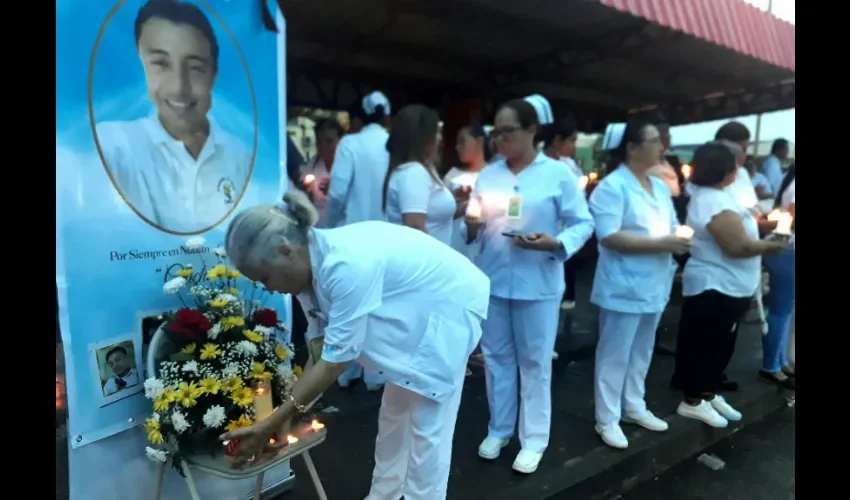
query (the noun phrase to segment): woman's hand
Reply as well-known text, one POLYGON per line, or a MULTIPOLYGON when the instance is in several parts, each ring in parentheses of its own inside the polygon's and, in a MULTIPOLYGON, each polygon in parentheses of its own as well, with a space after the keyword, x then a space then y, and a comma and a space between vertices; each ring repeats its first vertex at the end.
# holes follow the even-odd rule
POLYGON ((467 227, 467 243, 470 243, 476 239, 479 232, 485 224, 483 220, 479 217, 472 217, 468 215, 464 217, 464 221, 467 227))
POLYGON ((774 254, 786 251, 790 245, 790 237, 779 235, 774 235, 768 238, 770 239, 760 240, 764 247, 762 252, 765 254, 774 254))
POLYGON ((285 437, 288 430, 290 419, 281 429, 275 428, 271 420, 265 420, 246 427, 220 435, 220 440, 231 440, 238 439, 239 442, 230 461, 232 467, 241 468, 246 464, 253 466, 275 456, 280 449, 286 445, 285 437), (279 434, 277 442, 272 443, 271 438, 275 433, 279 434))
POLYGON ((692 245, 690 239, 680 238, 674 235, 668 235, 658 239, 659 247, 662 251, 672 253, 678 255, 682 255, 688 253, 690 250, 692 245))
POLYGON ((543 251, 555 251, 562 247, 559 240, 546 233, 533 233, 525 236, 514 238, 514 244, 519 247, 525 249, 543 251))

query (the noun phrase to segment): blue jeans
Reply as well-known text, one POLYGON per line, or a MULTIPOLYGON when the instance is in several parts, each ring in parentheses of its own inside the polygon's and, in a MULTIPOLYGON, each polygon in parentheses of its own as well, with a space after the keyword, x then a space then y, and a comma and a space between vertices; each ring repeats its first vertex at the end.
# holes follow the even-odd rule
POLYGON ((763 370, 772 373, 779 372, 784 366, 788 366, 787 349, 791 315, 795 304, 795 251, 791 249, 780 254, 763 256, 763 261, 770 275, 770 302, 767 317, 768 333, 763 336, 763 370))

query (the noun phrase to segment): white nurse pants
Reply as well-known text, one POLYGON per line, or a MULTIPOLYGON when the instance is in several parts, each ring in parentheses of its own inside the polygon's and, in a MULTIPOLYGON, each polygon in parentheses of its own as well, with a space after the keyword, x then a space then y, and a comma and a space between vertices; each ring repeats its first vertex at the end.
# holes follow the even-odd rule
POLYGON ((450 470, 453 437, 463 386, 464 373, 460 373, 458 386, 453 395, 444 402, 440 403, 388 382, 384 390, 378 425, 378 434, 375 450, 375 465, 370 493, 366 500, 399 500, 403 494, 405 500, 445 500, 450 470))
POLYGON ((599 319, 599 338, 596 350, 594 385, 595 385, 595 414, 597 424, 606 425, 618 423, 624 411, 637 418, 646 412, 645 395, 645 381, 652 357, 657 329, 662 313, 624 313, 601 308, 599 319))
POLYGON ((552 358, 558 327, 561 297, 544 300, 523 300, 505 299, 491 296, 488 315, 482 326, 481 348, 485 358, 486 385, 490 417, 488 437, 506 439, 512 437, 516 428, 518 408, 517 401, 519 392, 519 436, 522 449, 543 453, 548 445, 551 420, 551 396, 552 358))

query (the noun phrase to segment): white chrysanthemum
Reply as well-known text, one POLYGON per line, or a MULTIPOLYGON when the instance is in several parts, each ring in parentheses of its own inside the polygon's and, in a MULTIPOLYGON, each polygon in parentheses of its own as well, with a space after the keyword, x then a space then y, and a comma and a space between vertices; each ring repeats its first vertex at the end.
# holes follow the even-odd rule
POLYGON ((144 382, 145 396, 149 399, 155 399, 162 395, 165 388, 164 384, 161 380, 154 378, 149 378, 144 382))
POLYGON ((177 433, 182 433, 189 429, 191 426, 185 416, 179 410, 172 413, 171 418, 172 425, 177 433))
POLYGON ((205 245, 206 241, 203 237, 197 236, 198 237, 193 237, 189 239, 185 242, 184 247, 188 250, 195 250, 199 249, 205 245))
POLYGON ((252 357, 257 354, 257 349, 256 344, 248 340, 244 340, 239 342, 236 346, 236 351, 242 356, 246 358, 252 357))
POLYGON ((224 424, 226 417, 224 408, 218 405, 214 405, 209 408, 206 412, 203 417, 203 423, 209 428, 217 428, 224 424))
POLYGON ((217 257, 224 258, 227 256, 226 251, 224 247, 217 247, 212 250, 212 251, 217 257))
POLYGON ((211 329, 207 331, 207 335, 210 339, 215 340, 221 332, 222 331, 222 327, 220 323, 216 323, 211 329))
POLYGON ((229 363, 222 371, 222 378, 231 378, 239 376, 240 370, 240 366, 236 363, 229 363))
POLYGON ((289 362, 285 362, 277 365, 277 373, 282 379, 286 379, 290 376, 294 375, 294 373, 289 362))
POLYGON ((150 418, 155 422, 158 423, 160 422, 160 414, 155 412, 155 413, 152 414, 150 418))
POLYGON ((148 446, 145 449, 147 458, 155 462, 165 463, 167 459, 167 455, 166 451, 162 450, 158 450, 148 446))
POLYGON ((163 290, 166 295, 176 295, 186 284, 186 279, 182 277, 177 277, 170 280, 163 285, 163 290))
POLYGON ((184 372, 197 374, 198 370, 198 365, 197 361, 192 360, 187 362, 183 365, 182 370, 184 372))
POLYGON ((238 300, 238 299, 235 295, 227 293, 222 293, 217 295, 216 300, 224 300, 228 302, 233 302, 238 300))

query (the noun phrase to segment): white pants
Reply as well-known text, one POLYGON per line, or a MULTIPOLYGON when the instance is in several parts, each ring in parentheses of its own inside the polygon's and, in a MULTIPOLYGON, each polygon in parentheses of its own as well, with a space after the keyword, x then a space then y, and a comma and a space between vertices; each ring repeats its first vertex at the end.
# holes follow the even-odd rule
POLYGON ((357 379, 362 377, 365 384, 370 388, 384 383, 384 381, 378 374, 370 372, 364 369, 358 362, 354 361, 349 364, 344 372, 339 376, 338 381, 341 384, 348 384, 357 379))
POLYGON ((662 313, 653 313, 637 314, 617 312, 601 308, 599 320, 599 338, 596 351, 595 366, 595 415, 597 424, 608 425, 619 423, 624 410, 629 416, 638 417, 646 413, 645 394, 645 381, 651 361, 657 329, 662 313))
POLYGON ((488 436, 503 439, 513 437, 517 422, 517 407, 518 391, 520 398, 519 435, 522 449, 538 452, 544 452, 549 442, 551 415, 552 354, 557 334, 561 298, 545 300, 520 300, 504 299, 491 296, 488 317, 484 322, 481 346, 485 359, 486 385, 490 417, 488 436))
POLYGON ((406 500, 445 500, 450 468, 454 430, 461 398, 463 373, 461 372, 457 389, 451 398, 442 403, 434 401, 390 383, 385 386, 378 424, 378 435, 375 448, 375 465, 370 493, 366 500, 398 500, 403 495, 406 500))

